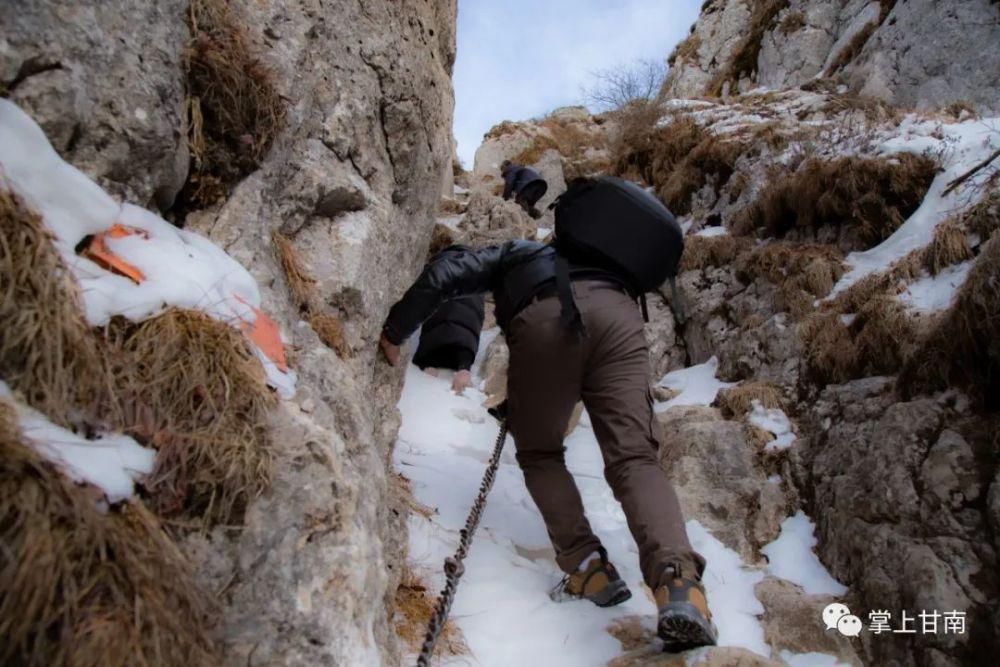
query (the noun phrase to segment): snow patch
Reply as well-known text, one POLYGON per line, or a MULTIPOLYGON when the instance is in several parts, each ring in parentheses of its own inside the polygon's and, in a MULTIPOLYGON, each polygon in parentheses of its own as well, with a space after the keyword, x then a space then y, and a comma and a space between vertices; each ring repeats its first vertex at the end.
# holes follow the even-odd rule
POLYGON ((952 304, 959 289, 965 281, 974 263, 974 259, 959 264, 947 267, 934 276, 928 276, 920 279, 908 285, 904 292, 898 296, 899 301, 915 312, 922 313, 931 313, 949 308, 952 304))
POLYGON ((696 520, 688 520, 686 527, 692 546, 706 559, 707 565, 702 578, 713 619, 718 629, 718 645, 740 647, 747 649, 765 657, 770 656, 770 648, 765 642, 763 629, 758 619, 765 611, 754 592, 754 586, 765 577, 762 572, 748 568, 742 561, 737 553, 724 545, 696 520))
MULTIPOLYGON (((130 204, 119 204, 95 183, 59 157, 37 124, 14 103, 0 98, 0 186, 11 189, 40 215, 47 229, 53 233, 55 246, 79 283, 85 317, 92 326, 102 326, 117 314, 136 322, 147 319, 172 306, 198 310, 234 326, 254 323, 261 299, 256 281, 243 267, 220 248, 199 234, 178 229, 152 212, 130 204), (104 240, 109 250, 142 272, 146 279, 138 284, 76 254, 75 249, 86 236, 108 231, 115 223, 139 230, 143 233, 104 240)), ((269 382, 286 399, 294 392, 295 374, 282 372, 273 364, 264 363, 269 382)))
POLYGON ((774 541, 763 547, 760 551, 770 560, 767 569, 773 575, 801 586, 807 594, 815 595, 824 594, 842 596, 849 590, 833 578, 817 557, 813 549, 818 542, 814 535, 815 525, 803 511, 799 510, 796 514, 782 521, 779 537, 774 541))
POLYGON ((842 662, 835 656, 828 654, 816 652, 804 653, 793 653, 787 650, 781 650, 779 654, 780 658, 786 662, 791 667, 848 667, 849 663, 842 662))
MULTIPOLYGON (((880 154, 889 155, 906 152, 920 154, 937 154, 941 156, 943 171, 936 176, 919 208, 886 240, 870 250, 849 254, 845 260, 850 268, 836 284, 827 299, 830 299, 870 274, 883 271, 912 251, 926 246, 932 241, 935 229, 939 223, 975 203, 970 194, 971 189, 981 184, 981 178, 974 177, 948 194, 944 194, 948 184, 985 159, 1000 146, 1000 133, 996 129, 1000 122, 1000 118, 978 120, 949 124, 941 124, 918 120, 911 115, 896 129, 897 134, 884 142, 879 149, 880 154)), ((981 173, 988 177, 988 169, 981 173)))
POLYGON ((15 409, 23 437, 43 456, 57 465, 62 472, 75 481, 92 484, 102 490, 110 503, 118 502, 131 496, 134 491, 134 482, 152 471, 156 452, 140 445, 133 438, 120 434, 102 433, 92 440, 88 440, 51 422, 41 413, 17 401, 6 383, 0 380, 0 397, 11 403, 15 409))
POLYGON ((694 234, 695 236, 706 237, 714 237, 727 235, 728 233, 727 229, 722 226, 710 226, 712 227, 707 227, 700 230, 694 234))
POLYGON ((657 386, 666 387, 681 393, 666 402, 656 402, 654 408, 657 413, 663 412, 675 406, 694 405, 701 405, 708 406, 714 401, 718 392, 722 389, 734 386, 736 383, 721 382, 715 378, 718 368, 718 358, 714 356, 704 363, 668 373, 659 382, 657 386))
POLYGON ((752 402, 752 409, 748 415, 750 423, 774 435, 775 439, 766 444, 765 451, 774 451, 786 449, 795 442, 796 437, 792 431, 791 422, 781 409, 767 409, 763 407, 759 400, 755 399, 752 402))

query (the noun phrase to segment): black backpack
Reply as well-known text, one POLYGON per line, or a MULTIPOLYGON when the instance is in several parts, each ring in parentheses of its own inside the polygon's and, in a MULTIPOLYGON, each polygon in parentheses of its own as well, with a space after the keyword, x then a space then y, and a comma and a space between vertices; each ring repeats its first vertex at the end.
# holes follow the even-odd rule
POLYGON ((575 179, 566 191, 551 205, 555 210, 555 234, 557 283, 564 323, 582 332, 582 320, 573 300, 569 282, 569 262, 608 270, 621 279, 640 299, 647 320, 644 293, 656 289, 666 281, 676 276, 684 244, 682 230, 673 215, 658 199, 636 184, 616 177, 602 177, 575 179))

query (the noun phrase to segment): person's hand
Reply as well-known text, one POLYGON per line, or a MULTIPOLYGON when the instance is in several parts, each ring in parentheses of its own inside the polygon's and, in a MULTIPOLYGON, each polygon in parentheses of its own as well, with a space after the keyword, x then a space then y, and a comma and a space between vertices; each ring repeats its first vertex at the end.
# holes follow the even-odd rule
POLYGON ((471 382, 471 374, 469 370, 459 370, 454 375, 452 383, 452 390, 457 393, 461 393, 471 382))
POLYGON ((389 364, 393 366, 398 366, 401 354, 400 348, 401 347, 392 343, 383 334, 380 338, 379 345, 381 350, 389 364))

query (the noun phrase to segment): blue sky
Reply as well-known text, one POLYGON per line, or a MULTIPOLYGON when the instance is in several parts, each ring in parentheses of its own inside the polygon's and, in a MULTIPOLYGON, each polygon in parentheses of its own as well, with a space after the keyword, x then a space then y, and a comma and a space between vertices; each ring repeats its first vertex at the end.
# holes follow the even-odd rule
POLYGON ((688 34, 691 24, 697 19, 701 0, 458 0, 457 56, 454 74, 456 101, 454 129, 463 166, 471 170, 473 155, 489 127, 503 120, 521 120, 539 116, 557 107, 581 103, 581 87, 590 84, 590 72, 643 58, 665 59, 675 44, 688 34))

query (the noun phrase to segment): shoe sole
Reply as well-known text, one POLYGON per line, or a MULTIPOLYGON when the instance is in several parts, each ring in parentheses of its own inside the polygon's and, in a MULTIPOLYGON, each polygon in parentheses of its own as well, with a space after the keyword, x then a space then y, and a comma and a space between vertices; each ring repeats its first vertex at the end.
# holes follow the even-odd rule
POLYGON ((611 607, 622 603, 630 599, 632 594, 624 580, 618 580, 610 583, 603 589, 597 593, 588 597, 593 603, 600 607, 611 607))
POLYGON ((689 603, 683 602, 673 602, 665 609, 666 613, 660 613, 657 627, 658 635, 664 642, 664 651, 671 652, 680 652, 704 646, 712 646, 716 645, 715 633, 710 621, 706 621, 695 607, 689 603))

